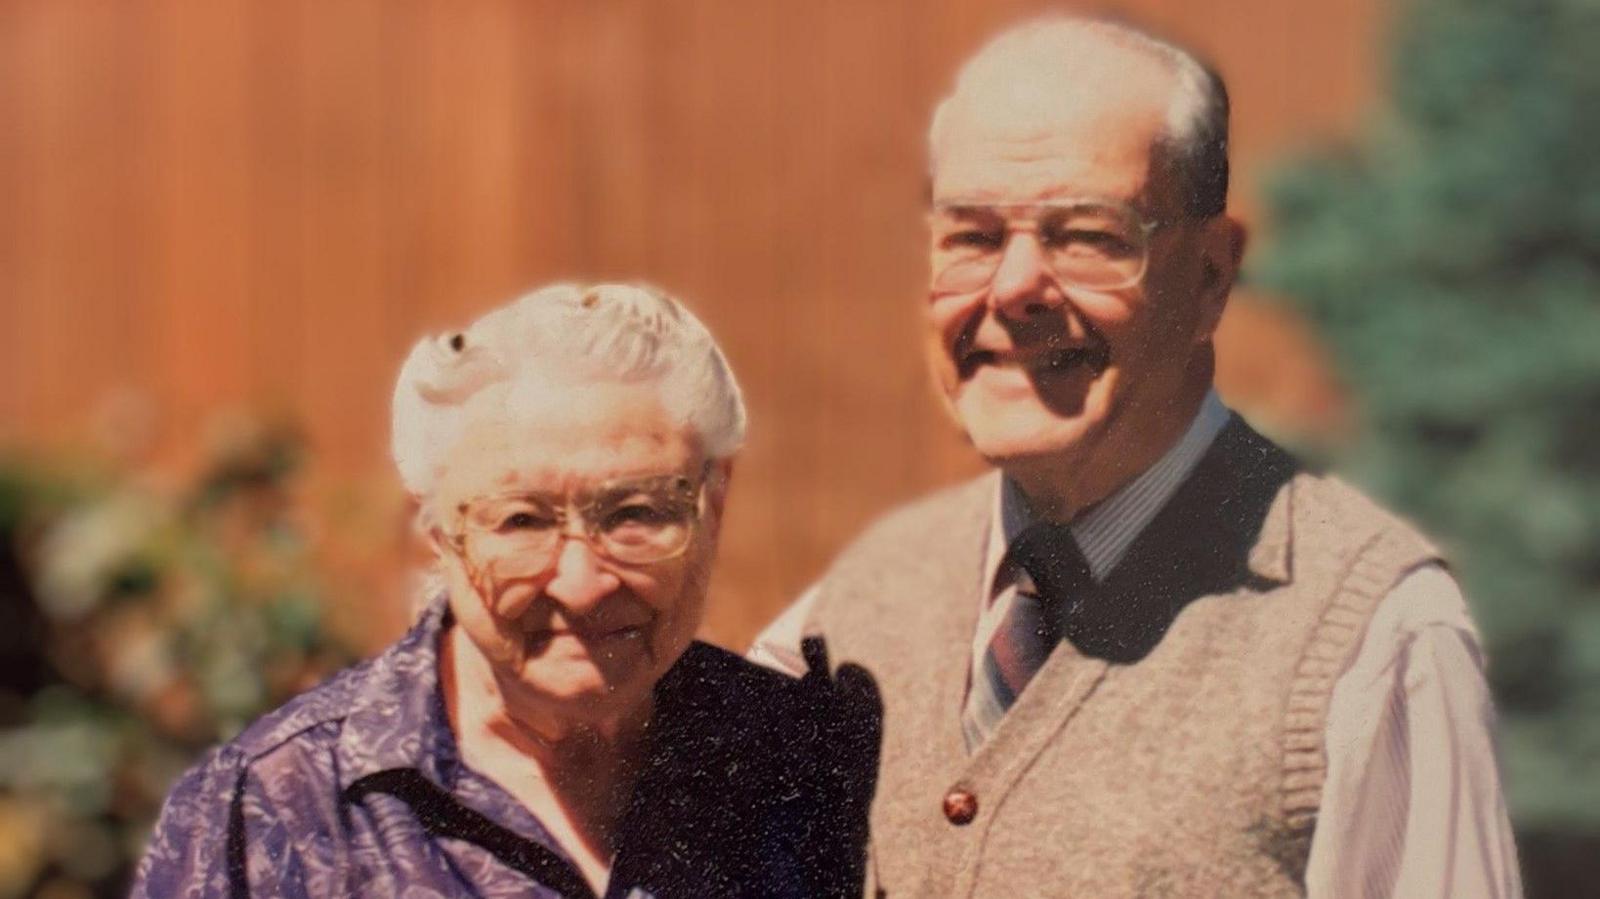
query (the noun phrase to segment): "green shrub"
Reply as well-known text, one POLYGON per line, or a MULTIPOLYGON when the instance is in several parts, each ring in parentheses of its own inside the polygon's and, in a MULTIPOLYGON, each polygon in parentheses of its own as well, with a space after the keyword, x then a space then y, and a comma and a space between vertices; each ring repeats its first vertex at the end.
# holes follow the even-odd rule
POLYGON ((1590 0, 1418 0, 1400 10, 1389 80, 1389 102, 1356 143, 1293 162, 1268 185, 1274 241, 1252 274, 1259 284, 1292 299, 1324 336, 1364 412, 1364 437, 1346 461, 1351 473, 1446 542, 1487 640, 1513 815, 1523 832, 1600 833, 1600 156, 1599 5, 1590 0))

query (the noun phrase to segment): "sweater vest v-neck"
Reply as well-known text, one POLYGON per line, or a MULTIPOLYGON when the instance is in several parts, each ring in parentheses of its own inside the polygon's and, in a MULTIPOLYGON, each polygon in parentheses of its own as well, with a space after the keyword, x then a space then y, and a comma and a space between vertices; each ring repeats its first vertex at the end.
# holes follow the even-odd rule
POLYGON ((1155 897, 1304 895, 1303 876, 1326 767, 1323 739, 1328 701, 1380 598, 1407 572, 1439 558, 1418 533, 1336 479, 1315 475, 1235 418, 1093 596, 1095 620, 1107 631, 1090 654, 1063 640, 985 743, 969 755, 959 726, 998 476, 991 474, 902 508, 878 522, 842 554, 824 580, 806 632, 821 639, 831 670, 849 669, 881 702, 882 740, 872 803, 868 895, 930 897, 1155 897))

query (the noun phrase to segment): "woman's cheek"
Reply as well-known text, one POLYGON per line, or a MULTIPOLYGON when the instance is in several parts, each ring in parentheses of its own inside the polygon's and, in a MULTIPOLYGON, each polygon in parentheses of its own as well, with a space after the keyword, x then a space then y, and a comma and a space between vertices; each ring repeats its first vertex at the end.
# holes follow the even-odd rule
POLYGON ((524 616, 540 594, 539 586, 523 581, 490 587, 498 592, 491 598, 496 617, 513 626, 524 616))

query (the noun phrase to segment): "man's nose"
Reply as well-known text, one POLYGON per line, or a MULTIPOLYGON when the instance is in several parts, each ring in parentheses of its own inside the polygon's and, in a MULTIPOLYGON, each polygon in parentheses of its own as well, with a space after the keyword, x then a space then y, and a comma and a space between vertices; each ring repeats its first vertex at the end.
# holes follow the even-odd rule
POLYGON ((555 574, 545 587, 545 593, 564 607, 580 615, 588 612, 620 586, 620 580, 615 573, 603 567, 596 552, 585 538, 564 535, 555 563, 555 574))
POLYGON ((996 311, 1013 318, 1022 318, 1059 306, 1064 300, 1045 252, 1036 234, 1029 231, 1021 231, 1011 234, 1002 250, 1002 255, 990 284, 990 304, 996 311))

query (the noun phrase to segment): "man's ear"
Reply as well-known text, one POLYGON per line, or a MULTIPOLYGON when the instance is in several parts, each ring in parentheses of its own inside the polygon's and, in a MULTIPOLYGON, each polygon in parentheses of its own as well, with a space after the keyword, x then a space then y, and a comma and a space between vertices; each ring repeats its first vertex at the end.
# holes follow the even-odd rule
POLYGON ((1204 223, 1198 236, 1201 272, 1198 294, 1195 299, 1201 304, 1202 314, 1198 322, 1195 337, 1197 342, 1209 341, 1216 331, 1239 273, 1248 237, 1244 224, 1225 214, 1216 216, 1204 223))

